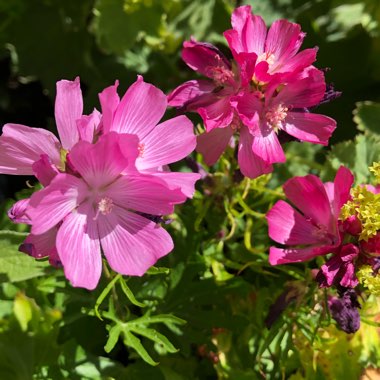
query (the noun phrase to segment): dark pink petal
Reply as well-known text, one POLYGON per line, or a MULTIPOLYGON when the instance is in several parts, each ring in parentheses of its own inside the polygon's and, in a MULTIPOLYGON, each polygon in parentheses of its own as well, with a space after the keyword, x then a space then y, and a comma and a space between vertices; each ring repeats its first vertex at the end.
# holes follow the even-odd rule
POLYGON ((192 122, 185 116, 179 116, 168 120, 158 125, 146 136, 140 140, 140 157, 136 160, 136 165, 139 170, 143 170, 173 163, 178 161, 185 157, 195 149, 196 143, 196 136, 194 135, 192 122))
MULTIPOLYGON (((241 46, 235 43, 230 47, 238 52, 244 51, 245 52, 253 52, 260 56, 264 51, 264 44, 265 42, 267 29, 264 20, 259 16, 253 15, 251 12, 251 7, 247 5, 236 8, 232 14, 231 21, 233 29, 237 31, 241 42, 241 46)), ((234 41, 228 41, 229 43, 234 41)))
POLYGON ((44 129, 32 128, 23 125, 15 124, 6 124, 3 128, 3 132, 0 138, 0 173, 22 175, 33 175, 32 164, 40 159, 41 154, 47 154, 55 165, 60 165, 60 144, 57 138, 50 132, 44 129))
POLYGON ((23 199, 18 201, 9 209, 7 214, 13 223, 20 223, 31 224, 31 220, 30 219, 26 214, 26 210, 28 206, 29 202, 29 198, 25 199, 23 199))
MULTIPOLYGON (((276 71, 280 72, 284 72, 293 73, 302 70, 307 67, 311 65, 315 62, 318 49, 316 48, 309 48, 311 49, 306 49, 297 54, 291 58, 281 63, 281 64, 276 71)), ((276 69, 272 66, 271 71, 273 71, 276 69)))
POLYGON ((349 200, 350 196, 350 191, 352 186, 354 182, 354 176, 348 168, 341 166, 338 170, 334 180, 334 198, 333 207, 336 218, 339 217, 342 206, 349 200))
POLYGON ((32 219, 32 234, 41 234, 52 228, 59 223, 62 219, 79 205, 85 198, 88 194, 88 188, 86 184, 83 180, 68 174, 58 174, 47 187, 33 194, 30 200, 27 210, 27 215, 32 219))
POLYGON ((276 66, 281 65, 297 53, 303 41, 305 34, 301 32, 300 25, 290 22, 286 20, 282 19, 283 20, 276 20, 271 26, 268 33, 265 45, 265 50, 267 54, 274 54, 276 62, 276 66))
POLYGON ((270 247, 269 258, 269 262, 271 265, 275 265, 291 263, 302 262, 310 260, 320 255, 326 254, 327 252, 319 251, 313 247, 299 248, 283 248, 285 249, 274 247, 270 247))
POLYGON ((238 153, 238 161, 242 174, 250 178, 256 178, 264 174, 269 173, 273 171, 273 167, 258 156, 252 151, 253 137, 247 127, 243 126, 240 130, 240 135, 238 153))
POLYGON ((233 119, 234 115, 234 111, 230 104, 230 99, 227 95, 226 97, 222 97, 214 102, 208 105, 198 108, 197 112, 199 113, 205 123, 206 129, 209 132, 216 128, 224 128, 230 125, 233 119))
POLYGON ((340 284, 344 287, 348 287, 352 288, 356 287, 359 283, 355 273, 355 265, 350 262, 345 264, 344 273, 341 280, 340 279, 340 284))
POLYGON ((284 184, 283 188, 287 197, 305 216, 311 218, 316 225, 324 226, 328 230, 325 232, 335 233, 329 229, 333 228, 334 220, 329 200, 322 182, 317 176, 312 175, 308 175, 304 177, 293 177, 284 184))
POLYGON ((101 106, 102 114, 102 119, 103 129, 105 133, 111 130, 112 125, 115 112, 118 107, 120 100, 117 90, 120 81, 116 80, 114 85, 110 86, 106 88, 99 94, 99 98, 101 106))
POLYGON ((175 107, 183 107, 189 102, 205 94, 208 94, 214 90, 216 86, 213 82, 206 80, 193 80, 186 82, 174 89, 168 96, 168 105, 175 107))
POLYGON ((158 123, 164 114, 167 106, 167 102, 166 95, 156 87, 148 83, 144 82, 142 76, 138 76, 137 81, 131 85, 121 100, 115 112, 112 124, 111 131, 115 131, 119 133, 124 133, 135 134, 141 139, 147 135, 158 123))
MULTIPOLYGON (((122 153, 119 143, 121 138, 118 134, 110 132, 100 137, 96 144, 91 144, 86 141, 81 141, 75 145, 68 155, 71 163, 89 185, 93 188, 98 188, 106 186, 115 180, 129 164, 127 157, 122 153)), ((133 136, 127 135, 132 141, 137 149, 137 137, 133 136)))
POLYGON ((275 99, 276 104, 283 104, 295 108, 308 108, 319 104, 325 94, 326 86, 323 72, 316 69, 310 69, 308 72, 308 77, 290 82, 282 89, 275 99))
POLYGON ((182 203, 187 199, 178 187, 172 190, 168 188, 165 182, 156 177, 141 174, 137 176, 128 175, 120 177, 108 187, 105 193, 106 196, 113 200, 114 203, 128 209, 150 214, 159 215, 165 215, 174 212, 174 204, 182 203))
POLYGON ((94 109, 90 115, 85 115, 81 116, 81 118, 77 120, 77 126, 80 139, 92 143, 96 134, 99 132, 102 116, 98 110, 94 109))
POLYGON ((320 271, 317 276, 317 280, 320 284, 320 287, 329 287, 336 283, 336 279, 343 265, 342 261, 340 260, 338 256, 334 255, 326 262, 326 263, 321 266, 320 271))
POLYGON ((52 164, 49 158, 46 154, 43 154, 39 160, 32 164, 33 173, 42 185, 46 187, 53 179, 59 172, 55 165, 52 164))
POLYGON ((90 205, 83 205, 77 210, 67 215, 59 229, 56 240, 58 253, 63 266, 65 275, 74 287, 82 287, 92 291, 96 287, 100 278, 102 269, 102 263, 99 240, 95 218, 95 214, 91 211, 90 205))
POLYGON ((201 174, 196 173, 174 172, 158 172, 156 173, 150 173, 151 176, 157 177, 164 181, 168 188, 172 190, 179 188, 184 195, 189 198, 192 198, 195 191, 195 182, 201 178, 201 174))
POLYGON ((241 92, 240 94, 231 98, 231 104, 236 110, 242 122, 247 126, 248 126, 251 132, 256 135, 255 130, 260 136, 261 134, 259 130, 260 114, 262 114, 264 105, 256 95, 255 93, 245 92, 241 92))
POLYGON ((336 121, 329 117, 322 115, 304 112, 289 112, 281 128, 289 134, 303 141, 324 145, 328 145, 328 141, 336 127, 336 121))
POLYGON ((254 153, 264 161, 269 164, 280 162, 285 162, 286 158, 284 152, 278 139, 276 134, 271 126, 270 126, 265 122, 261 124, 258 130, 262 133, 256 134, 253 138, 252 149, 254 153))
POLYGON ((210 44, 195 41, 193 38, 192 40, 184 42, 182 52, 182 58, 189 67, 198 72, 208 77, 213 78, 213 68, 219 68, 224 69, 230 71, 230 65, 228 61, 220 51, 214 46, 210 44))
POLYGON ((235 59, 238 64, 239 64, 240 72, 241 86, 244 87, 248 86, 248 88, 249 88, 251 84, 252 78, 254 76, 256 65, 257 55, 254 53, 238 53, 240 54, 236 54, 235 59))
POLYGON ((83 101, 79 77, 77 77, 74 81, 62 80, 57 82, 56 87, 57 91, 55 103, 55 114, 56 124, 63 148, 69 150, 79 139, 79 135, 77 130, 76 121, 78 119, 82 116, 83 110, 83 101))
POLYGON ((225 128, 217 128, 210 131, 197 136, 197 145, 196 150, 203 155, 205 163, 210 166, 216 163, 221 155, 223 153, 231 139, 233 132, 232 128, 227 127, 225 128))
POLYGON ((53 227, 53 228, 39 235, 29 234, 19 248, 19 251, 26 253, 31 256, 37 259, 47 257, 52 255, 55 256, 57 255, 56 247, 56 243, 57 227, 53 227))
POLYGON ((286 202, 280 200, 273 206, 266 216, 268 223, 269 230, 268 231, 270 238, 279 243, 289 245, 308 245, 322 243, 324 242, 319 235, 319 229, 315 226, 301 214, 286 202))
POLYGON ((99 215, 98 226, 101 243, 104 253, 112 269, 124 275, 142 276, 157 260, 170 252, 173 248, 173 243, 171 237, 162 227, 143 217, 125 210, 119 207, 115 207, 113 212, 107 216, 99 215))

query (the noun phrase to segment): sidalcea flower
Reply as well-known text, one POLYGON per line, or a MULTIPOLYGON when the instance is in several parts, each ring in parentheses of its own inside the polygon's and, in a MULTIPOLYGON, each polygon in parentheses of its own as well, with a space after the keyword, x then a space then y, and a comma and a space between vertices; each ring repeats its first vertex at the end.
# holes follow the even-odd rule
POLYGON ((83 140, 72 146, 67 158, 77 175, 58 173, 47 187, 33 194, 29 202, 26 212, 30 218, 32 226, 31 232, 33 236, 51 235, 49 231, 56 230, 55 246, 66 276, 74 286, 83 287, 94 290, 100 278, 102 266, 101 252, 102 250, 112 269, 124 275, 141 275, 160 258, 172 250, 173 244, 171 237, 163 228, 140 214, 163 215, 172 213, 174 204, 183 202, 186 198, 179 188, 172 190, 168 188, 165 182, 156 177, 146 174, 142 174, 136 170, 136 160, 139 154, 139 141, 137 136, 111 132, 99 137, 95 145, 83 140))
POLYGON ((270 238, 286 247, 282 248, 276 247, 270 247, 269 262, 273 265, 306 261, 320 255, 336 252, 341 243, 338 220, 342 207, 348 200, 350 196, 350 189, 354 179, 350 171, 344 167, 340 167, 333 182, 322 183, 320 179, 312 174, 304 177, 295 177, 287 181, 283 186, 285 194, 295 207, 281 200, 277 202, 267 214, 270 238))
POLYGON ((184 42, 182 57, 189 67, 210 79, 208 80, 191 80, 174 89, 168 96, 169 105, 188 111, 200 113, 207 131, 198 137, 197 149, 204 157, 206 164, 210 165, 215 164, 235 134, 239 136, 238 161, 242 173, 252 179, 273 170, 272 163, 285 162, 285 156, 277 136, 280 130, 302 141, 326 145, 337 124, 334 120, 326 116, 310 113, 307 108, 316 106, 325 100, 326 86, 323 73, 312 66, 316 55, 316 49, 308 49, 298 54, 304 36, 299 25, 283 20, 277 20, 267 32, 265 24, 261 17, 252 15, 250 6, 241 6, 234 11, 232 17, 232 29, 224 33, 234 58, 231 62, 213 45, 192 40, 184 42))
POLYGON ((185 157, 195 149, 196 139, 191 121, 185 116, 179 116, 159 123, 164 114, 167 107, 167 99, 164 93, 154 86, 143 81, 140 75, 137 80, 132 86, 131 85, 120 101, 117 91, 118 82, 107 88, 99 95, 102 111, 102 125, 103 133, 114 132, 121 134, 135 134, 139 139, 139 154, 136 160, 136 168, 143 173, 148 173, 164 181, 171 189, 180 188, 187 197, 191 197, 194 192, 194 184, 201 176, 197 173, 172 172, 168 170, 167 165, 178 161, 185 157))

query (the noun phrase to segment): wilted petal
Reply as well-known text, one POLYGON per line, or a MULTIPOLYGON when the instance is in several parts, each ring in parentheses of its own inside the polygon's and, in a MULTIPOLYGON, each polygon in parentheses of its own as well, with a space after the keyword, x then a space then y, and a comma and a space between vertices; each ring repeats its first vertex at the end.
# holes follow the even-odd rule
POLYGON ((215 89, 215 85, 213 82, 205 80, 193 80, 186 82, 174 89, 168 96, 168 105, 175 107, 182 107, 192 100, 197 98, 205 94, 209 94, 211 92, 215 89))
POLYGON ((15 223, 20 223, 31 224, 31 220, 30 219, 26 214, 26 210, 28 206, 30 198, 26 198, 28 199, 23 199, 16 202, 8 211, 8 216, 14 224, 15 223))

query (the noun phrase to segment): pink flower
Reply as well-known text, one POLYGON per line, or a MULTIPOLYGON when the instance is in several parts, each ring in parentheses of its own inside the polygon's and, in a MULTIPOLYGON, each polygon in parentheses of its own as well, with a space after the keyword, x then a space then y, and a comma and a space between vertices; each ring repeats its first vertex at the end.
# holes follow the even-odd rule
POLYGON ((337 251, 341 243, 341 239, 338 224, 338 218, 342 207, 348 200, 350 196, 350 189, 353 182, 353 174, 344 167, 340 167, 333 182, 322 183, 320 179, 312 174, 304 177, 295 177, 287 181, 283 186, 285 194, 295 207, 281 200, 277 202, 267 214, 270 238, 278 243, 288 246, 283 248, 270 247, 269 262, 273 265, 307 261, 319 255, 323 255, 337 251))
POLYGON ((326 116, 312 113, 306 109, 317 105, 323 97, 326 89, 323 72, 311 67, 307 72, 307 76, 290 82, 285 85, 274 81, 268 86, 264 98, 260 99, 255 93, 242 93, 233 99, 240 118, 247 127, 253 138, 252 151, 265 162, 269 164, 280 162, 285 162, 285 155, 276 134, 281 130, 302 141, 318 144, 327 145, 328 141, 336 127, 336 121, 326 116))
POLYGON ((67 158, 77 174, 58 173, 48 186, 32 195, 27 210, 32 223, 31 235, 41 237, 46 233, 50 239, 49 231, 57 229, 56 248, 66 276, 74 286, 84 287, 88 289, 94 289, 99 281, 102 266, 101 249, 112 269, 124 275, 141 275, 160 258, 172 250, 173 244, 170 236, 164 229, 140 214, 164 215, 173 212, 174 204, 183 202, 186 198, 178 188, 174 190, 168 189, 166 183, 154 176, 139 173, 136 169, 136 160, 139 154, 137 136, 109 132, 99 138, 95 145, 85 141, 80 141, 71 148, 67 158))
POLYGON ((46 130, 37 128, 31 128, 23 125, 15 124, 4 124, 2 136, 0 138, 0 173, 6 174, 27 175, 34 175, 44 184, 48 184, 58 171, 57 168, 62 168, 61 154, 62 150, 70 150, 75 143, 79 141, 79 134, 76 122, 82 117, 83 107, 83 101, 80 86, 79 77, 73 81, 62 80, 57 83, 57 92, 55 104, 55 114, 56 124, 61 142, 50 132, 46 130))
POLYGON ((307 49, 298 53, 306 33, 301 32, 300 25, 284 20, 278 20, 273 23, 268 32, 264 20, 259 16, 251 14, 251 6, 247 5, 236 8, 233 13, 231 21, 233 29, 225 31, 224 35, 235 58, 242 53, 256 53, 257 59, 252 77, 254 81, 264 83, 269 82, 275 75, 280 76, 284 79, 286 73, 292 75, 311 65, 316 59, 317 48, 307 49))
POLYGON ((229 44, 234 60, 230 63, 217 48, 210 44, 197 42, 193 39, 184 43, 182 57, 189 67, 211 80, 193 80, 186 82, 175 89, 168 95, 169 105, 188 111, 200 113, 207 131, 197 138, 197 149, 204 157, 206 164, 214 165, 235 135, 239 134, 238 161, 241 171, 246 177, 255 178, 273 170, 272 163, 285 162, 285 156, 276 134, 281 130, 299 140, 326 145, 336 126, 335 121, 325 116, 311 113, 305 108, 313 107, 325 100, 326 86, 323 73, 311 65, 315 61, 317 49, 308 49, 298 53, 304 37, 299 25, 283 20, 277 20, 267 32, 263 18, 251 14, 251 6, 241 6, 234 11, 232 17, 233 30, 228 30, 224 34, 229 44))
POLYGON ((137 81, 131 85, 120 101, 117 91, 118 83, 105 89, 99 96, 102 109, 102 122, 103 134, 112 131, 122 134, 135 134, 139 139, 139 154, 136 160, 136 166, 139 171, 161 179, 172 189, 179 188, 188 197, 192 197, 195 183, 201 176, 196 173, 170 172, 166 166, 180 160, 192 152, 195 148, 196 142, 192 122, 185 116, 179 116, 159 123, 167 108, 167 99, 164 93, 154 86, 143 81, 139 75, 137 81))

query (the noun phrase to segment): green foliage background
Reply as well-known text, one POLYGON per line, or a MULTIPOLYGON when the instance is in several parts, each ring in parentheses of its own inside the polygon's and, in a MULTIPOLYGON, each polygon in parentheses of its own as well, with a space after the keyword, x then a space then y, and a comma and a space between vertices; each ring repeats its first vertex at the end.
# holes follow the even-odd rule
MULTIPOLYGON (((272 268, 267 261, 269 242, 264 215, 275 201, 283 197, 281 185, 287 178, 312 172, 330 181, 341 163, 353 170, 358 184, 371 181, 367 167, 380 157, 380 15, 379 1, 340 1, 262 0, 237 2, 230 0, 12 0, 0 2, 0 59, 6 67, 0 82, 0 113, 2 122, 23 122, 30 119, 30 126, 55 129, 52 113, 56 80, 81 76, 87 113, 98 104, 97 93, 119 78, 122 92, 134 81, 138 73, 166 92, 196 75, 179 60, 182 42, 192 36, 227 49, 221 33, 230 27, 230 14, 235 6, 247 3, 269 23, 279 17, 298 22, 307 33, 304 47, 319 45, 317 67, 328 68, 327 80, 343 93, 341 98, 320 108, 318 112, 330 115, 339 122, 332 141, 335 145, 327 149, 307 144, 287 143, 287 164, 276 167, 274 174, 251 180, 238 178, 232 149, 200 184, 193 200, 178 208, 169 227, 176 249, 141 278, 122 278, 106 268, 97 290, 93 292, 72 288, 59 270, 18 252, 18 246, 27 234, 25 227, 12 225, 5 214, 12 201, 3 201, 0 228, 0 379, 154 379, 161 380, 224 379, 357 379, 366 367, 379 368, 378 300, 363 295, 362 328, 352 337, 337 330, 326 309, 327 293, 316 288, 311 271, 324 261, 272 268), (264 323, 270 307, 286 289, 289 305, 269 330, 264 323), (36 108, 31 98, 38 95, 43 99, 36 108), (32 96, 24 95, 31 88, 32 96)), ((184 164, 179 164, 179 170, 188 170, 184 164)), ((195 124, 201 120, 192 114, 195 124)), ((17 197, 27 197, 23 191, 17 197)))

